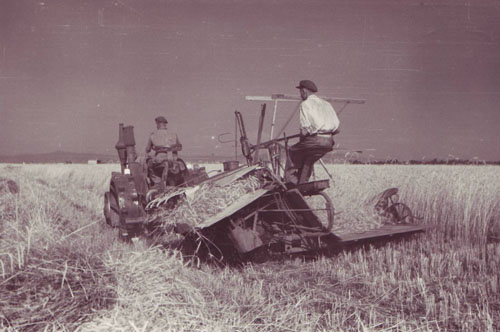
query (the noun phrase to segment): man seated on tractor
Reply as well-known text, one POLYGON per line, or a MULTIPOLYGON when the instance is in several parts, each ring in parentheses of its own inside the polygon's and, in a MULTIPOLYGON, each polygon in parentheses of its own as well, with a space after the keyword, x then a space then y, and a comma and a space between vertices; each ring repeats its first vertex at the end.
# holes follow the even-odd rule
POLYGON ((169 173, 173 175, 178 174, 183 170, 179 169, 182 163, 177 163, 177 154, 182 148, 177 135, 166 128, 168 122, 164 116, 158 116, 155 120, 157 129, 151 133, 146 146, 146 151, 147 157, 146 161, 148 170, 148 176, 151 181, 152 186, 158 185, 162 186, 167 185, 177 185, 173 178, 169 180, 168 177, 169 173))
POLYGON ((314 82, 307 80, 302 80, 297 87, 300 91, 302 101, 300 105, 300 141, 289 148, 288 158, 285 173, 285 181, 291 183, 298 184, 308 182, 314 168, 314 163, 327 153, 333 150, 334 143, 333 136, 338 132, 339 120, 335 111, 330 103, 315 95, 318 90, 314 82))

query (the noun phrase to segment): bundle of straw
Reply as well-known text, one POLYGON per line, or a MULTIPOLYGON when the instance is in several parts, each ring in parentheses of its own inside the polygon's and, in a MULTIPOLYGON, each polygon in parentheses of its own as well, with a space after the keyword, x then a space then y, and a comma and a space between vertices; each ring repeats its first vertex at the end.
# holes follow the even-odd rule
MULTIPOLYGON (((211 183, 202 184, 199 188, 191 193, 180 198, 175 207, 161 206, 149 216, 148 222, 160 222, 164 227, 169 228, 173 225, 180 224, 185 224, 194 227, 225 209, 243 195, 252 192, 261 187, 261 183, 256 176, 249 176, 233 182, 225 186, 217 186, 211 183)), ((164 194, 169 196, 169 193, 164 194)), ((161 200, 161 197, 157 198, 161 200)))

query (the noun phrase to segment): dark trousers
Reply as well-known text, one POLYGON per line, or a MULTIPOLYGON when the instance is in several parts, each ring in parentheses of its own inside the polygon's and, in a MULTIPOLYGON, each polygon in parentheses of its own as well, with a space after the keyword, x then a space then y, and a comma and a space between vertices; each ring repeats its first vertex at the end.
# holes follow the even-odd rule
POLYGON ((317 135, 313 136, 305 136, 300 141, 289 148, 287 164, 285 168, 285 182, 303 183, 308 181, 313 171, 315 162, 317 161, 327 153, 333 150, 334 141, 332 136, 324 136, 317 135), (297 179, 294 179, 295 175, 297 179))
POLYGON ((164 171, 168 172, 168 162, 167 160, 163 161, 158 161, 153 159, 153 158, 148 160, 148 174, 153 184, 157 184, 162 182, 162 179, 164 171))
POLYGON ((147 159, 148 172, 149 177, 153 183, 153 184, 157 184, 162 182, 166 182, 169 169, 170 165, 173 160, 177 160, 177 153, 168 153, 160 152, 155 154, 155 156, 147 159))

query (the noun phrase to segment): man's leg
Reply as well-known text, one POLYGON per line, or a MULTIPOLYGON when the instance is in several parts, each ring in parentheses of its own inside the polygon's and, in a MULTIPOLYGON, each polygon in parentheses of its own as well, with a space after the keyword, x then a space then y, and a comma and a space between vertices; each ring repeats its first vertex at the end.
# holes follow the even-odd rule
POLYGON ((299 168, 299 183, 308 182, 314 168, 314 164, 322 157, 333 149, 334 142, 332 137, 310 136, 303 140, 303 148, 301 152, 302 162, 301 166, 299 168))
POLYGON ((157 180, 158 178, 156 174, 155 173, 155 166, 154 162, 152 158, 150 158, 146 160, 147 176, 149 180, 151 186, 153 186, 158 182, 157 180))
POLYGON ((320 148, 314 148, 307 151, 307 154, 304 159, 303 166, 299 171, 298 178, 299 179, 298 183, 303 183, 308 182, 311 176, 314 169, 314 164, 322 157, 332 149, 330 148, 318 147, 320 148))
POLYGON ((304 160, 303 166, 299 169, 298 174, 298 184, 308 182, 309 179, 311 174, 312 174, 312 170, 314 166, 314 163, 311 157, 306 157, 304 160))
MULTIPOLYGON (((166 161, 165 163, 163 162, 153 161, 150 170, 150 178, 152 181, 154 186, 156 186, 162 183, 163 172, 164 172, 166 161)), ((168 167, 167 165, 167 169, 168 171, 168 167)))
POLYGON ((291 146, 288 151, 286 164, 285 167, 285 172, 284 179, 285 177, 285 182, 289 182, 297 184, 298 180, 298 171, 302 168, 304 147, 301 141, 291 146))

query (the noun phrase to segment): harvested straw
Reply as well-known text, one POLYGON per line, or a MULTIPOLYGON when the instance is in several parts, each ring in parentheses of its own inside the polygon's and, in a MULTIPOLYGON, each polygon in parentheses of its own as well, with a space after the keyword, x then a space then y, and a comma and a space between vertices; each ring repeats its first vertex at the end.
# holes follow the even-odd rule
POLYGON ((24 267, 0 282, 0 327, 9 327, 21 331, 30 331, 43 330, 49 327, 62 327, 70 329, 75 328, 84 321, 89 319, 95 310, 103 308, 109 308, 115 301, 116 296, 114 291, 115 279, 113 272, 104 266, 100 260, 80 253, 68 253, 67 248, 61 247, 48 250, 32 250, 24 267))
MULTIPOLYGON (((346 204, 340 208, 335 206, 336 200, 334 200, 335 212, 334 221, 332 231, 336 234, 343 234, 367 231, 373 229, 377 229, 388 223, 389 219, 379 215, 374 210, 373 205, 360 203, 359 200, 353 200, 350 204, 346 204)), ((315 209, 320 209, 324 207, 324 202, 322 198, 315 196, 307 197, 307 201, 310 206, 315 209)), ((316 214, 324 225, 328 224, 326 211, 315 211, 316 214)))
POLYGON ((163 226, 168 228, 176 224, 186 224, 192 227, 199 225, 205 220, 225 209, 243 195, 252 192, 261 187, 260 181, 254 176, 250 176, 237 180, 226 186, 221 187, 209 183, 201 185, 197 190, 183 197, 179 200, 174 208, 168 208, 168 204, 162 206, 154 213, 149 218, 148 222, 161 222, 163 226))
POLYGON ((365 231, 373 229, 377 229, 388 223, 388 219, 376 214, 371 206, 360 206, 360 207, 349 209, 344 210, 340 214, 335 216, 334 225, 332 231, 336 233, 352 233, 365 231))
MULTIPOLYGON (((9 180, 23 190, 0 193, 0 331, 68 331, 76 329, 79 324, 90 319, 99 309, 111 307, 116 299, 114 270, 102 262, 102 254, 105 248, 109 247, 109 242, 88 241, 103 234, 95 224, 92 200, 82 198, 76 182, 64 181, 64 187, 58 186, 56 181, 48 182, 28 173, 5 167, 6 173, 13 178, 4 182, 9 189, 9 180)), ((97 192, 98 197, 101 202, 101 193, 97 192)))

